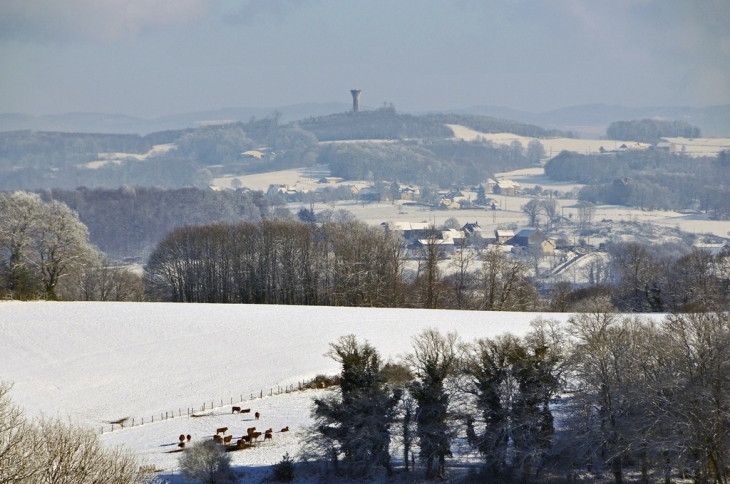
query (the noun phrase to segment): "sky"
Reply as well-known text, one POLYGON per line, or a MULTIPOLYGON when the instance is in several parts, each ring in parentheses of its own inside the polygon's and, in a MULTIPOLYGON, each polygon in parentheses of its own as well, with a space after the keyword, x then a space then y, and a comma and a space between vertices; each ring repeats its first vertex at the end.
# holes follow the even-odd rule
POLYGON ((374 108, 390 102, 400 111, 438 111, 488 105, 539 112, 575 105, 601 103, 628 106, 704 106, 730 103, 730 0, 711 0, 287 0, 1 0, 0 5, 0 112, 42 115, 75 112, 97 112, 132 115, 145 118, 232 107, 275 107, 302 103, 351 102, 350 89, 362 89, 361 105, 374 108))

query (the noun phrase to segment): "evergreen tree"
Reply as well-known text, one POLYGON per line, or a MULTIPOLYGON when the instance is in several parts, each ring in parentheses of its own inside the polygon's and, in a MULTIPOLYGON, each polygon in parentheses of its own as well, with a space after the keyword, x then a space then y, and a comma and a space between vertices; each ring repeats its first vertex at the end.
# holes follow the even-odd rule
POLYGON ((389 449, 390 441, 389 427, 395 413, 395 408, 401 396, 399 391, 391 391, 384 382, 380 355, 369 343, 359 343, 354 335, 340 337, 337 342, 330 345, 329 356, 343 366, 340 378, 340 394, 315 400, 314 414, 317 430, 330 441, 331 457, 337 469, 339 457, 342 456, 343 469, 346 474, 352 477, 362 477, 370 474, 374 466, 383 466, 390 476, 392 472, 389 449))
POLYGON ((434 477, 434 459, 438 461, 436 476, 442 479, 445 475, 445 458, 451 455, 451 437, 448 424, 448 411, 450 395, 445 386, 446 379, 454 373, 457 359, 456 351, 457 341, 456 334, 441 335, 437 330, 428 329, 414 339, 414 353, 408 356, 407 360, 417 378, 409 387, 409 391, 417 403, 416 415, 417 433, 420 450, 420 459, 426 463, 426 477, 434 477))

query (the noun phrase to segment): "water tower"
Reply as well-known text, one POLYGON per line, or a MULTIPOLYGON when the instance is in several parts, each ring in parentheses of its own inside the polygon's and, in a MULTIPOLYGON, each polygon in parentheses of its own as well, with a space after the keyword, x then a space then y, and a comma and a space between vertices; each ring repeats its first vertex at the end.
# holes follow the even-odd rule
POLYGON ((362 91, 358 89, 356 89, 350 91, 352 95, 353 99, 353 111, 355 112, 359 112, 359 106, 360 96, 362 91))

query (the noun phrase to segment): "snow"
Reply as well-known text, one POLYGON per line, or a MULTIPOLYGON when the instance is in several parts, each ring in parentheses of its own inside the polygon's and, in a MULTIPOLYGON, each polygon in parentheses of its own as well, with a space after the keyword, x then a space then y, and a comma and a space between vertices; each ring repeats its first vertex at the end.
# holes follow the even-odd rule
MULTIPOLYGON (((296 454, 296 432, 308 423, 313 391, 276 395, 278 389, 321 374, 337 374, 338 364, 325 356, 329 344, 342 335, 353 334, 372 343, 386 359, 396 359, 410 350, 412 337, 430 326, 444 332, 456 332, 466 341, 510 332, 519 335, 529 330, 529 323, 540 314, 399 309, 244 305, 81 302, 1 302, 0 307, 0 380, 15 383, 10 396, 32 417, 41 414, 64 417, 104 432, 101 439, 109 444, 124 444, 167 473, 176 472, 177 454, 167 452, 176 448, 178 434, 191 434, 195 440, 210 438, 218 427, 227 426, 234 437, 243 435, 247 427, 278 430, 289 425, 291 433, 275 433, 273 442, 260 443, 256 448, 233 453, 234 466, 266 466, 278 462, 286 451, 296 454), (236 405, 262 413, 261 421, 252 423, 252 414, 231 414, 231 401, 236 405), (111 423, 127 418, 126 428, 111 430, 111 423), (204 416, 187 418, 188 408, 204 416), (165 412, 183 416, 164 419, 165 412), (250 399, 262 393, 275 396, 250 399)), ((566 321, 568 314, 548 314, 550 318, 566 321)))
POLYGON ((592 139, 554 138, 535 138, 522 136, 509 133, 484 133, 459 125, 448 125, 454 133, 454 138, 472 141, 482 138, 501 145, 509 145, 514 141, 519 141, 525 149, 530 141, 537 140, 543 145, 546 157, 550 158, 565 150, 585 154, 593 154, 598 153, 601 147, 609 151, 617 149, 624 143, 628 149, 648 149, 650 144, 631 141, 623 141, 592 139))

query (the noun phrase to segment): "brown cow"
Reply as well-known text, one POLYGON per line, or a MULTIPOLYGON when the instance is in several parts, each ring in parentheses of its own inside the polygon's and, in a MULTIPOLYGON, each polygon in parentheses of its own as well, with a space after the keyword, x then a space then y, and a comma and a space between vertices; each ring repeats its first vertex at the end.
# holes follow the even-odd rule
POLYGON ((228 429, 228 427, 224 427, 222 428, 218 428, 216 432, 216 434, 222 433, 225 434, 225 433, 228 429))
POLYGON ((222 439, 220 435, 217 434, 213 436, 213 440, 218 443, 222 443, 222 439))
POLYGON ((241 407, 239 406, 233 406, 232 409, 232 413, 240 413, 241 411, 241 407))
POLYGON ((245 438, 244 438, 237 440, 237 448, 240 449, 245 449, 247 445, 245 438))
POLYGON ((282 427, 281 432, 287 432, 289 431, 289 427, 287 426, 283 428, 282 427))
POLYGON ((266 433, 273 433, 273 429, 271 428, 269 428, 269 429, 264 432, 266 433))
POLYGON ((241 413, 250 413, 251 409, 249 408, 245 409, 241 409, 240 412, 241 413))
POLYGON ((252 428, 247 428, 247 434, 250 435, 256 430, 256 427, 250 427, 252 428))
POLYGON ((273 443, 272 433, 267 432, 264 436, 264 441, 268 439, 268 440, 272 440, 273 443))
POLYGON ((256 440, 263 434, 260 432, 253 432, 251 435, 252 440, 256 440))
POLYGON ((228 435, 223 438, 223 443, 226 444, 230 443, 232 439, 233 436, 232 435, 228 435))
POLYGON ((258 420, 259 420, 260 416, 260 413, 259 412, 255 412, 255 419, 258 420))
POLYGON ((184 449, 185 447, 185 443, 186 442, 182 441, 177 444, 179 448, 184 449))
POLYGON ((179 437, 179 441, 182 442, 184 442, 185 438, 185 435, 181 434, 179 437))
POLYGON ((189 433, 186 437, 187 441, 190 442, 191 440, 191 436, 189 433))

